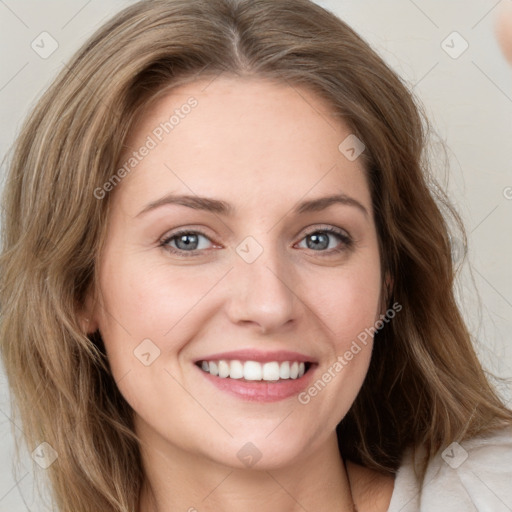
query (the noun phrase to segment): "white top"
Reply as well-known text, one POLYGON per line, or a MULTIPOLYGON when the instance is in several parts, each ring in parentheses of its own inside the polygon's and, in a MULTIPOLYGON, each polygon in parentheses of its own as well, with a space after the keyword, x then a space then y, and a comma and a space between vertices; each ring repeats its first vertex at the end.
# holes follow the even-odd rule
MULTIPOLYGON (((512 428, 506 428, 491 436, 474 438, 460 443, 453 443, 429 461, 423 481, 419 481, 413 470, 413 451, 410 447, 404 454, 401 464, 395 478, 395 485, 388 512, 512 512, 512 428)), ((424 449, 416 448, 417 461, 424 455, 424 449)))

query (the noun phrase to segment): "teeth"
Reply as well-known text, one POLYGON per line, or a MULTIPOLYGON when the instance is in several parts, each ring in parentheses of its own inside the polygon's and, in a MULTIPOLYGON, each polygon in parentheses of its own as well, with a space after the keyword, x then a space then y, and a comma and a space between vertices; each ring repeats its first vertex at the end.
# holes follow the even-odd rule
POLYGON ((230 362, 230 372, 229 377, 232 379, 239 379, 244 377, 244 367, 242 363, 238 360, 234 360, 230 362))
POLYGON ((279 375, 281 379, 289 379, 290 377, 290 364, 288 361, 284 361, 286 362, 281 363, 279 370, 279 375))
POLYGON ((247 380, 262 380, 262 366, 260 363, 252 361, 246 361, 244 364, 244 378, 247 380))
POLYGON ((279 380, 279 363, 275 362, 268 362, 263 365, 263 380, 270 381, 274 381, 279 380))
POLYGON ((267 381, 274 382, 279 380, 294 379, 302 377, 305 372, 305 362, 290 361, 278 362, 276 361, 261 363, 254 361, 248 361, 242 362, 238 360, 220 360, 218 361, 202 361, 201 366, 202 370, 212 375, 222 378, 240 379, 242 378, 248 381, 267 381))
POLYGON ((290 378, 292 379, 296 379, 298 376, 298 364, 297 362, 293 362, 290 368, 290 378))
POLYGON ((217 376, 219 372, 218 371, 218 367, 216 362, 212 361, 211 361, 207 364, 209 364, 209 373, 212 375, 217 376))
POLYGON ((230 373, 230 367, 229 363, 221 359, 218 363, 218 369, 219 373, 218 375, 219 377, 224 378, 229 377, 230 373))

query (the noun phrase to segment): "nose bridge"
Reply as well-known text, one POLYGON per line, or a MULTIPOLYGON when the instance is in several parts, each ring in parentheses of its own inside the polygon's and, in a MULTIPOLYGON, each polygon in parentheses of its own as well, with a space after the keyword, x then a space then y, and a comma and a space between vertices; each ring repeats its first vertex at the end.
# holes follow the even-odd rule
POLYGON ((234 271, 231 278, 233 282, 230 308, 232 320, 236 322, 244 321, 257 323, 265 330, 275 329, 294 318, 294 310, 296 299, 293 289, 293 270, 287 261, 285 252, 269 233, 257 237, 251 236, 246 237, 236 248, 234 271))

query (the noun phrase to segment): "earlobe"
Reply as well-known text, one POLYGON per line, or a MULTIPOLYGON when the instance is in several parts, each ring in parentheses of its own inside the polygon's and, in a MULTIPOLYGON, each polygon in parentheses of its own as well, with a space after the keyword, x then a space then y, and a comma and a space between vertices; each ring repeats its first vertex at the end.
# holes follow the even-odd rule
POLYGON ((98 323, 96 319, 96 301, 94 301, 91 294, 89 293, 86 298, 84 302, 83 309, 78 313, 80 327, 82 332, 87 335, 94 333, 99 327, 98 323))
POLYGON ((81 330, 84 334, 88 335, 94 333, 98 328, 98 323, 93 319, 89 313, 79 313, 79 322, 81 330))

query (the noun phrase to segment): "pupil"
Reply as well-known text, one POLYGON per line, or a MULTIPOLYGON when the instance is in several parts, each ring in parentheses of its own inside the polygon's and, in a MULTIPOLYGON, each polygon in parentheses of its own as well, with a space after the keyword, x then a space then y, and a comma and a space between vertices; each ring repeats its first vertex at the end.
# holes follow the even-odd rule
POLYGON ((308 244, 309 248, 320 248, 324 249, 328 247, 328 238, 326 234, 322 233, 320 234, 314 234, 309 237, 312 243, 313 244, 308 244))
MULTIPOLYGON (((197 245, 197 235, 193 234, 184 234, 186 235, 182 235, 178 238, 176 243, 179 249, 184 249, 191 248, 191 247, 191 245, 197 245), (184 244, 181 246, 180 248, 180 244, 184 244), (189 240, 192 239, 192 241, 189 240)), ((196 247, 195 246, 191 249, 195 249, 196 247)))

